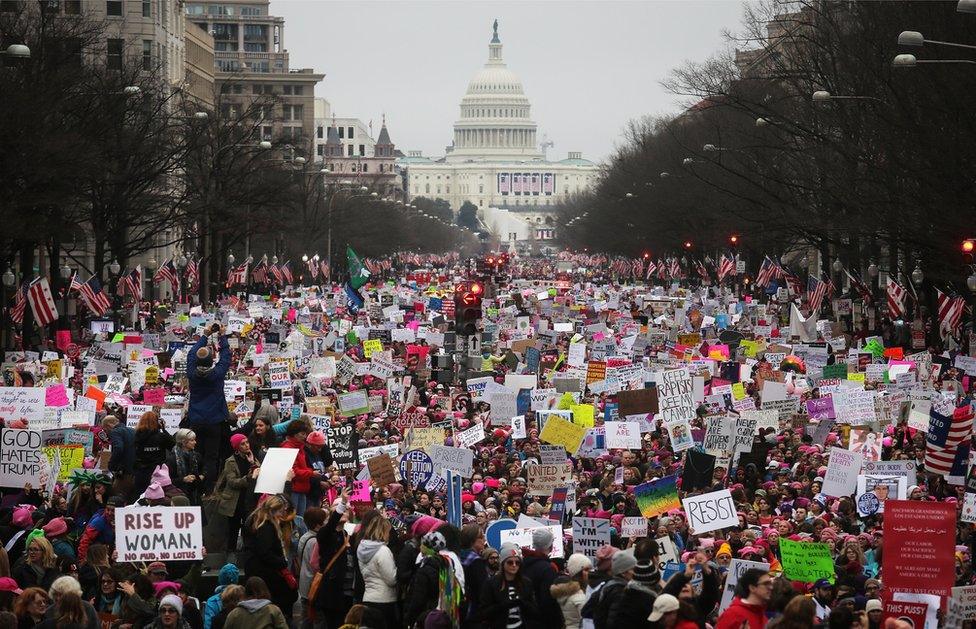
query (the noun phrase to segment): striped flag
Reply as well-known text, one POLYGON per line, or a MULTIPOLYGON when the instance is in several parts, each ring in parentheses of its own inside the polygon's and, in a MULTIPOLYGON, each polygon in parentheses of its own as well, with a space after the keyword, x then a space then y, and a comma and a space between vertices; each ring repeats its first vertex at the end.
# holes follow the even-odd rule
POLYGON ((708 280, 709 278, 708 269, 703 261, 695 261, 696 270, 703 280, 708 280))
POLYGON ((766 255, 761 265, 757 274, 755 286, 759 288, 763 288, 768 285, 777 274, 777 265, 766 255))
POLYGON ((808 278, 807 297, 812 313, 819 313, 822 303, 827 291, 827 287, 826 283, 811 275, 808 278))
POLYGON ((963 312, 965 308, 965 300, 958 296, 951 297, 936 288, 937 298, 937 305, 940 335, 944 339, 950 334, 955 333, 960 325, 963 312))
POLYGON ((294 281, 292 272, 290 268, 290 261, 291 260, 287 261, 279 267, 282 275, 284 279, 288 284, 292 284, 294 281))
POLYGON ((173 295, 177 295, 179 291, 179 273, 172 258, 161 265, 152 278, 153 284, 158 284, 164 281, 168 281, 170 283, 173 295))
POLYGON ((142 273, 141 266, 138 266, 134 269, 126 273, 118 279, 117 294, 120 296, 127 294, 131 295, 135 300, 141 300, 143 288, 142 279, 142 273))
POLYGON ((649 259, 648 258, 646 270, 645 280, 650 280, 654 274, 657 269, 657 266, 653 260, 649 259))
POLYGON ((826 286, 826 296, 831 299, 836 292, 836 287, 828 274, 824 274, 823 279, 826 286))
POLYGON ((271 278, 273 278, 273 283, 279 285, 283 285, 283 275, 279 267, 275 264, 270 264, 268 268, 271 278))
POLYGON ((735 261, 725 255, 721 255, 717 268, 717 273, 718 281, 722 282, 725 277, 730 274, 734 274, 735 268, 735 261))
POLYGON ((940 415, 934 408, 930 412, 930 423, 925 454, 925 465, 926 471, 945 476, 950 474, 960 446, 970 437, 973 427, 974 415, 971 405, 955 408, 951 416, 940 415), (944 443, 941 439, 945 435, 944 443))
POLYGON ((797 275, 785 268, 780 267, 779 272, 781 276, 785 279, 791 293, 798 296, 804 294, 804 286, 798 275, 797 275))
POLYGON ((187 284, 187 291, 190 293, 195 292, 199 287, 200 275, 199 262, 198 260, 188 259, 187 266, 185 272, 185 277, 187 284))
POLYGON ((886 280, 887 303, 889 314, 892 319, 902 319, 905 313, 905 298, 908 292, 901 286, 890 276, 886 280))
POLYGON ((227 282, 228 286, 233 286, 239 284, 246 284, 248 275, 248 262, 245 262, 238 266, 231 268, 228 272, 228 277, 227 282))
POLYGON ((330 266, 327 261, 323 260, 321 263, 321 273, 323 277, 323 280, 327 281, 331 281, 330 272, 330 266))
POLYGON ((673 257, 670 261, 669 269, 670 277, 673 279, 678 279, 680 276, 680 271, 681 271, 678 259, 673 257))
POLYGON ((853 275, 847 270, 845 268, 845 273, 849 279, 852 287, 854 287, 860 295, 864 302, 869 304, 873 302, 873 297, 870 289, 860 278, 853 275))
POLYGON ((72 280, 71 288, 77 289, 84 303, 92 312, 98 316, 102 316, 111 308, 111 304, 110 300, 96 277, 93 276, 83 283, 77 281, 77 273, 72 280))
POLYGON ((314 256, 308 260, 307 264, 309 271, 311 279, 314 280, 316 279, 319 273, 319 267, 317 259, 314 256))
POLYGON ((42 326, 47 325, 58 319, 59 315, 55 303, 47 278, 42 277, 34 280, 30 285, 27 292, 27 298, 30 305, 36 321, 42 326))
POLYGON ((12 321, 17 324, 21 324, 23 322, 23 318, 27 304, 27 291, 29 284, 27 281, 23 282, 15 295, 15 303, 10 309, 10 316, 12 321))
MULTIPOLYGON (((252 269, 251 275, 254 283, 261 284, 265 284, 269 281, 268 268, 268 263, 263 259, 252 269)), ((237 283, 246 283, 246 278, 245 281, 237 283)))

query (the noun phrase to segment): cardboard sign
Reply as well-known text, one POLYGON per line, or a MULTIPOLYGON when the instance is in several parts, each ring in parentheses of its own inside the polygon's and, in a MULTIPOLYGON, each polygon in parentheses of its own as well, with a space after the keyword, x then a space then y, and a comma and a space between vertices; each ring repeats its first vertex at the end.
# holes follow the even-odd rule
MULTIPOLYGON (((0 487, 8 487, 21 488, 28 482, 35 487, 40 487, 42 473, 47 464, 47 460, 41 448, 42 440, 41 431, 9 429, 1 429, 0 434, 0 487)), ((42 396, 44 389, 38 389, 42 396)))
POLYGON ((681 501, 688 517, 688 521, 693 533, 697 535, 724 528, 738 525, 738 516, 733 500, 728 489, 686 498, 681 501))
POLYGON ((29 426, 31 422, 40 422, 44 419, 46 396, 46 388, 36 387, 0 387, 0 419, 6 422, 17 420, 26 420, 29 426))
POLYGON ((573 473, 572 463, 568 462, 561 465, 555 465, 529 464, 525 466, 529 494, 550 496, 555 489, 566 486, 572 481, 573 473))
POLYGON ((119 561, 126 562, 141 562, 187 560, 199 560, 203 558, 203 541, 201 508, 197 506, 183 507, 168 507, 159 506, 115 508, 115 538, 119 561))
POLYGON ((352 423, 336 426, 330 426, 326 428, 326 435, 329 449, 339 470, 355 470, 359 468, 357 455, 358 439, 355 432, 355 427, 352 423))
POLYGON ((471 449, 451 447, 442 445, 431 445, 428 450, 435 467, 435 471, 438 469, 454 471, 464 478, 470 478, 473 473, 473 463, 474 453, 471 449))
POLYGON ((514 544, 522 548, 528 548, 532 547, 532 536, 535 530, 542 528, 548 529, 553 537, 553 548, 550 554, 550 558, 559 558, 564 557, 563 535, 562 526, 557 524, 556 525, 516 528, 500 531, 499 540, 500 546, 506 544, 514 544))
POLYGON ((653 518, 665 513, 670 510, 680 508, 680 504, 677 486, 677 475, 657 479, 635 486, 634 491, 637 504, 643 518, 653 518))
POLYGON ((857 478, 864 458, 858 453, 835 447, 831 447, 829 455, 828 469, 824 477, 824 482, 821 491, 826 495, 832 497, 840 497, 853 494, 856 490, 857 478))
POLYGON ((396 478, 391 458, 387 453, 383 452, 366 460, 370 476, 375 485, 379 487, 385 486, 396 482, 396 478))
POLYGON ((641 446, 640 424, 637 422, 627 422, 618 421, 614 422, 609 422, 605 424, 607 448, 634 449, 640 450, 641 446))
MULTIPOLYGON (((668 370, 661 373, 658 379, 657 391, 660 410, 661 420, 666 424, 684 419, 691 420, 696 417, 696 406, 694 398, 694 387, 688 368, 668 370)), ((625 414, 621 408, 621 414, 625 414)))
POLYGON ((572 523, 574 552, 581 552, 595 562, 597 550, 602 546, 610 544, 610 523, 609 519, 579 517, 574 517, 572 523))
POLYGON ((298 453, 298 449, 292 448, 269 448, 262 463, 255 486, 254 493, 278 494, 284 491, 287 473, 293 466, 298 453))
POLYGON ((764 562, 760 562, 738 559, 732 559, 729 566, 719 608, 719 614, 729 607, 732 602, 739 577, 746 571, 750 569, 761 569, 769 572, 770 564, 764 562))
POLYGON ((479 423, 462 432, 455 434, 455 442, 458 448, 470 448, 484 440, 486 436, 483 425, 479 423))
POLYGON ((545 425, 539 436, 540 440, 555 445, 562 445, 570 456, 574 456, 579 449, 586 434, 587 428, 569 421, 567 421, 556 415, 550 415, 546 421, 545 425))
POLYGON ((631 538, 639 538, 648 536, 648 520, 644 517, 641 516, 637 517, 624 517, 622 521, 621 530, 621 536, 631 538))
POLYGON ((340 394, 338 397, 340 414, 345 417, 368 413, 369 411, 368 392, 365 390, 359 390, 340 394))
POLYGON ((833 583, 835 576, 835 568, 829 545, 825 543, 803 542, 796 542, 785 538, 780 540, 780 547, 782 554, 782 563, 785 575, 792 580, 808 583, 812 583, 824 577, 833 583))

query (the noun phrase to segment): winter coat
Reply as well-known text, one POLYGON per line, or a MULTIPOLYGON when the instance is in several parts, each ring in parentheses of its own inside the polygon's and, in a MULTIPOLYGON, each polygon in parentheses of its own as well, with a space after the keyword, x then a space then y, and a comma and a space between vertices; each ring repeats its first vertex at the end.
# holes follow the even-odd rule
POLYGON ((288 624, 281 610, 267 599, 249 599, 240 602, 235 609, 230 612, 224 625, 224 629, 288 629, 288 624))
POLYGON ((293 591, 289 587, 280 574, 281 570, 288 567, 283 548, 282 542, 274 525, 271 521, 266 521, 258 530, 254 531, 249 517, 242 528, 244 541, 243 547, 246 557, 244 572, 248 577, 257 576, 262 578, 268 586, 272 596, 272 600, 279 601, 286 600, 291 597, 293 591))
POLYGON ((614 606, 617 600, 622 596, 627 584, 625 580, 618 577, 614 577, 602 585, 599 590, 595 591, 587 602, 585 606, 592 608, 592 617, 595 629, 611 629, 608 620, 610 611, 614 606))
MULTIPOLYGON (((471 549, 463 549, 459 555, 463 568, 465 579, 465 592, 468 602, 467 611, 462 618, 469 619, 474 615, 480 604, 481 592, 490 577, 486 562, 478 553, 471 549)), ((467 622, 461 625, 466 626, 467 622)))
POLYGON ((230 365, 231 353, 227 339, 221 336, 219 340, 219 358, 211 368, 200 368, 196 352, 207 344, 208 337, 202 336, 189 351, 187 362, 187 374, 189 385, 189 402, 187 414, 187 420, 190 426, 219 424, 228 418, 228 410, 224 393, 224 380, 230 365))
POLYGON ((730 606, 719 617, 714 629, 738 629, 742 626, 743 622, 748 622, 749 629, 764 629, 766 625, 765 607, 748 604, 744 602, 736 596, 730 606))
POLYGON ((121 424, 113 428, 109 436, 111 447, 111 455, 107 468, 114 473, 120 473, 124 475, 131 475, 134 469, 136 452, 135 445, 135 429, 121 424))
POLYGON ((61 576, 57 568, 53 567, 43 569, 40 575, 29 563, 24 556, 21 560, 16 563, 11 571, 11 575, 21 589, 25 589, 31 587, 39 587, 47 591, 50 587, 54 580, 61 576))
POLYGON ((561 607, 564 624, 566 629, 579 629, 581 620, 581 611, 587 596, 578 582, 561 576, 550 588, 550 593, 561 607))
MULTIPOLYGON (((718 568, 713 565, 710 573, 703 572, 701 594, 687 601, 693 605, 698 612, 699 619, 697 623, 699 628, 704 629, 705 625, 705 620, 720 601, 720 593, 718 568)), ((681 591, 690 580, 683 572, 679 572, 672 576, 665 586, 663 592, 678 597, 681 591)))
POLYGON ((439 559, 431 557, 425 557, 420 566, 414 573, 413 578, 409 584, 408 592, 404 604, 404 627, 413 627, 422 614, 437 607, 439 591, 439 559))
POLYGON ((523 626, 529 628, 548 626, 553 626, 551 621, 547 623, 539 616, 540 610, 536 603, 533 584, 523 574, 516 583, 517 600, 510 600, 508 590, 508 584, 503 582, 504 576, 500 574, 492 576, 482 589, 478 609, 472 619, 484 621, 491 629, 503 629, 507 626, 510 607, 516 606, 520 608, 523 626))
POLYGON ((547 554, 531 549, 524 550, 522 574, 532 584, 541 619, 540 626, 555 629, 562 627, 562 617, 560 607, 551 594, 550 589, 557 575, 557 571, 547 554))
POLYGON ((282 448, 288 448, 297 449, 298 453, 293 465, 294 476, 291 481, 291 486, 292 492, 307 494, 311 488, 311 480, 316 474, 315 470, 307 464, 304 442, 298 440, 293 437, 290 437, 282 443, 282 448))
POLYGON ((175 446, 175 439, 166 431, 161 429, 156 431, 136 431, 135 440, 136 451, 135 468, 154 468, 165 463, 169 450, 175 446))
POLYGON ((225 460, 222 473, 223 477, 222 483, 219 489, 219 499, 217 507, 217 514, 227 517, 234 516, 242 494, 246 495, 251 493, 256 480, 250 476, 250 463, 236 455, 232 455, 225 460))
POLYGON ((362 599, 363 603, 392 603, 397 601, 396 576, 396 567, 393 555, 388 546, 383 542, 371 540, 364 540, 359 543, 357 551, 357 557, 364 584, 364 593, 362 599))
POLYGON ((340 556, 332 564, 331 568, 325 573, 326 567, 340 549, 344 541, 344 534, 338 525, 344 510, 341 503, 337 503, 325 524, 316 532, 318 570, 323 572, 323 576, 316 599, 313 602, 316 608, 328 610, 345 610, 348 605, 343 593, 347 564, 346 557, 340 556))
MULTIPOLYGON (((195 451, 188 451, 176 446, 169 453, 166 459, 166 463, 169 470, 173 485, 180 489, 188 496, 196 496, 199 489, 202 485, 202 478, 203 468, 199 453, 195 451), (192 483, 188 483, 183 480, 187 475, 193 475, 197 477, 192 483)), ((191 499, 191 504, 199 501, 191 499)))
POLYGON ((620 594, 609 607, 607 619, 608 627, 625 627, 629 629, 650 629, 654 624, 647 620, 653 609, 654 602, 657 597, 657 592, 646 585, 635 580, 631 580, 622 590, 620 594))

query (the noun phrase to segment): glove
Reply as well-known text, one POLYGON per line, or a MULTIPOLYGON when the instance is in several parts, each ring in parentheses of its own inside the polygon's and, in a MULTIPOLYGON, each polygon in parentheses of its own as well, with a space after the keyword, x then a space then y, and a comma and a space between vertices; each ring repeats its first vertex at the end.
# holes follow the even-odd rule
POLYGON ((279 571, 279 573, 282 577, 290 589, 297 589, 297 581, 294 575, 286 568, 284 568, 279 571))

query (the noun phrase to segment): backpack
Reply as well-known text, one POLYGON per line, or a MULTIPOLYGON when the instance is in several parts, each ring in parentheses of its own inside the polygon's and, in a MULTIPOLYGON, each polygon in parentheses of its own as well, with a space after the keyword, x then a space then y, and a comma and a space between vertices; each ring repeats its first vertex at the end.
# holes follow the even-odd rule
MULTIPOLYGON (((611 597, 626 587, 624 584, 612 580, 607 582, 601 587, 597 601, 592 613, 591 618, 596 629, 602 629, 607 626, 608 619, 611 601, 611 597)), ((597 597, 595 592, 591 599, 597 597)))

